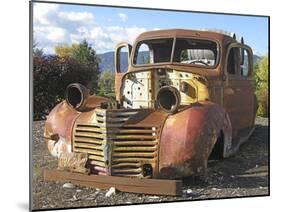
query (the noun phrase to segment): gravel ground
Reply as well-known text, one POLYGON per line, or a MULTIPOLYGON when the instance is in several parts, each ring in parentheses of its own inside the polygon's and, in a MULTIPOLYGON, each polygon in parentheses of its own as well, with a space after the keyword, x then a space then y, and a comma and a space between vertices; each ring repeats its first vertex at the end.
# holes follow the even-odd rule
POLYGON ((118 192, 110 197, 105 196, 107 190, 102 190, 73 185, 72 189, 63 187, 64 183, 54 182, 44 182, 42 174, 44 169, 56 168, 57 162, 48 152, 42 137, 44 122, 40 121, 34 122, 33 135, 33 199, 32 206, 33 210, 40 209, 75 207, 99 206, 156 202, 181 201, 185 200, 208 199, 247 196, 258 196, 269 195, 268 180, 268 147, 269 143, 268 136, 269 132, 268 119, 258 117, 256 120, 256 128, 253 134, 247 142, 241 146, 239 151, 235 156, 219 161, 210 162, 208 166, 207 177, 204 179, 191 178, 193 177, 183 179, 183 195, 179 197, 163 196, 136 194, 122 192, 118 192))

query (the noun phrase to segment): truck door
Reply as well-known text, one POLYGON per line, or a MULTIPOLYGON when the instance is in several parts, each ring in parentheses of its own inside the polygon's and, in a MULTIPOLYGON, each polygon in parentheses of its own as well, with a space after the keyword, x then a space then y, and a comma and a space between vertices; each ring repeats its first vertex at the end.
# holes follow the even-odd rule
POLYGON ((124 74, 128 71, 128 68, 130 60, 130 56, 132 47, 130 44, 125 43, 121 43, 116 46, 115 53, 115 90, 116 98, 119 102, 120 100, 120 91, 122 83, 122 78, 124 74))
POLYGON ((233 132, 233 137, 238 136, 242 136, 242 134, 247 134, 249 129, 253 126, 253 121, 255 116, 254 105, 254 87, 252 67, 252 53, 251 49, 243 45, 235 44, 237 45, 232 45, 228 48, 225 74, 226 78, 224 89, 224 94, 223 103, 229 115, 231 121, 233 132))

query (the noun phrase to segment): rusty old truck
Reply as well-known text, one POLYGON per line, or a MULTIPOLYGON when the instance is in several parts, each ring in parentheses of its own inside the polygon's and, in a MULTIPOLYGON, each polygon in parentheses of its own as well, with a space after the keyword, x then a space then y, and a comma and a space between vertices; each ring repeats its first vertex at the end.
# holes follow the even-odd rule
POLYGON ((210 31, 174 29, 144 32, 137 37, 133 46, 126 43, 119 43, 115 50, 115 85, 116 99, 112 100, 105 97, 90 95, 89 90, 81 84, 75 83, 69 85, 66 89, 65 100, 54 107, 48 116, 45 124, 44 135, 50 153, 59 159, 58 168, 75 172, 86 172, 91 175, 103 175, 133 178, 145 178, 176 179, 191 175, 195 176, 204 174, 209 160, 225 158, 234 154, 242 143, 247 140, 253 131, 257 107, 257 102, 254 92, 253 67, 253 54, 251 48, 240 39, 226 34, 210 31), (128 63, 128 67, 124 66, 122 56, 128 63))

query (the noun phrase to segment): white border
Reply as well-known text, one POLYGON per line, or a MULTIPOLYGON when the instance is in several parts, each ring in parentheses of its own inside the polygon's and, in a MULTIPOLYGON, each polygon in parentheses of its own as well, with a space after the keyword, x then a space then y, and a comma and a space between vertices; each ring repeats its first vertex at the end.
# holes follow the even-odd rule
MULTIPOLYGON (((28 203, 28 148, 29 116, 28 112, 29 104, 28 98, 29 94, 29 77, 28 69, 29 59, 28 55, 29 43, 29 12, 27 0, 4 1, 1 6, 1 31, 0 35, 1 41, 0 56, 1 60, 1 81, 0 85, 1 97, 0 104, 1 118, 0 123, 1 141, 1 184, 0 188, 1 200, 1 211, 27 211, 28 203)), ((279 84, 281 71, 279 66, 280 56, 280 8, 278 1, 270 0, 265 1, 257 0, 253 1, 249 0, 230 0, 226 1, 216 0, 185 1, 181 0, 140 0, 136 1, 126 0, 76 0, 74 1, 68 0, 68 2, 74 2, 96 4, 159 8, 168 9, 206 11, 217 12, 254 14, 271 16, 271 118, 271 197, 266 197, 220 200, 188 202, 131 206, 117 208, 125 212, 151 210, 155 211, 165 210, 170 211, 181 210, 196 211, 200 210, 209 211, 243 211, 247 210, 254 211, 272 211, 279 207, 280 171, 279 157, 280 153, 280 136, 279 132, 280 120, 279 114, 280 108, 280 92, 279 84)), ((78 211, 105 211, 116 210, 116 208, 102 208, 82 209, 78 211)))

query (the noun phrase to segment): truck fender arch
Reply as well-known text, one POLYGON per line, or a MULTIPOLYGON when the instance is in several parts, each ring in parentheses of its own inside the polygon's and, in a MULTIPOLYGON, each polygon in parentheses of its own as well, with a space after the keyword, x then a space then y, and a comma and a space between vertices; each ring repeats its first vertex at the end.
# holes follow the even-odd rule
POLYGON ((227 154, 227 149, 231 143, 231 125, 228 116, 223 108, 217 104, 207 101, 203 102, 197 103, 189 106, 175 114, 171 115, 167 118, 163 127, 160 140, 159 163, 159 176, 165 178, 174 178, 199 174, 204 173, 207 167, 207 162, 218 137, 222 131, 225 137, 223 155, 227 154))

